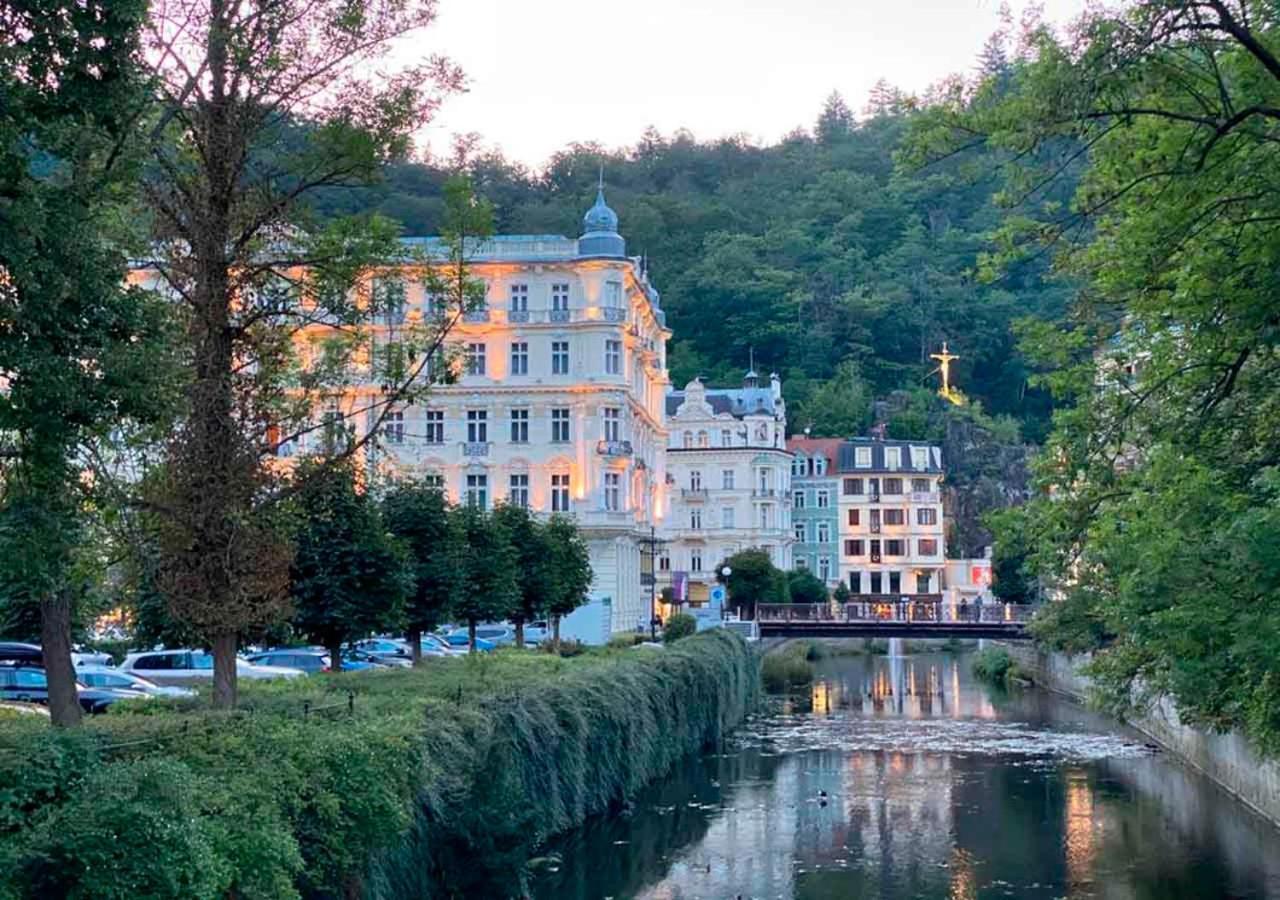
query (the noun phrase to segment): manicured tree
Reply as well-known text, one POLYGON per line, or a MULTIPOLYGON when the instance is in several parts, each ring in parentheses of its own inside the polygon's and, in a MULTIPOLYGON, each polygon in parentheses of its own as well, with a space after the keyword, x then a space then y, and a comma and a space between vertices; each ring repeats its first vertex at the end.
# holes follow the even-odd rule
POLYGON ((758 603, 784 603, 790 598, 786 575, 774 566, 767 551, 759 548, 749 548, 733 555, 716 566, 717 579, 726 585, 730 601, 737 610, 739 615, 749 619, 754 617, 755 608, 758 603), (721 573, 726 566, 732 571, 727 579, 721 573))
POLYGON ((834 590, 833 595, 834 601, 842 607, 852 601, 852 593, 848 585, 841 581, 834 590))
POLYGON ((553 591, 552 554, 545 527, 532 517, 527 508, 508 504, 501 504, 495 508, 493 516, 506 531, 515 551, 517 575, 518 601, 510 616, 516 627, 516 646, 523 648, 525 643, 524 628, 526 622, 536 619, 545 613, 553 591))
POLYGON ((40 0, 0 6, 0 287, 0 562, 5 604, 29 604, 30 619, 38 618, 53 723, 62 726, 78 724, 80 712, 70 654, 71 630, 85 577, 102 562, 87 544, 88 516, 99 508, 90 497, 87 447, 99 451, 115 429, 154 415, 165 395, 160 350, 166 309, 124 283, 130 240, 120 225, 135 169, 132 142, 141 112, 139 34, 147 4, 135 0, 40 0))
POLYGON ((451 607, 451 614, 467 623, 470 651, 476 652, 476 625, 483 621, 500 621, 513 614, 519 601, 518 562, 517 553, 505 526, 492 514, 474 505, 467 504, 453 509, 450 514, 455 519, 459 534, 465 543, 460 559, 459 571, 462 580, 451 607))
POLYGON ((825 584, 817 577, 807 570, 797 569, 786 574, 791 601, 795 603, 818 604, 825 604, 829 602, 829 595, 825 584))
POLYGON ((586 603, 593 577, 588 548, 573 520, 563 516, 555 515, 550 518, 544 527, 551 563, 551 582, 553 586, 550 601, 546 606, 551 615, 554 645, 559 647, 560 619, 586 603))
POLYGON ((405 599, 412 589, 412 573, 409 554, 401 542, 387 532, 375 502, 358 488, 353 467, 346 465, 322 468, 310 474, 294 501, 296 510, 295 551, 290 571, 290 594, 294 607, 293 623, 296 629, 329 650, 332 672, 340 671, 343 643, 369 632, 399 626, 405 599))
POLYGON ((419 56, 413 65, 388 65, 390 46, 430 25, 436 14, 435 0, 274 0, 270 3, 221 0, 169 0, 152 6, 148 35, 150 73, 162 110, 155 124, 144 189, 154 233, 155 273, 186 313, 186 346, 191 374, 182 426, 169 445, 167 477, 155 505, 167 512, 161 579, 176 615, 205 635, 214 650, 214 704, 227 708, 235 702, 238 633, 280 619, 287 607, 288 542, 276 531, 267 499, 279 496, 280 469, 272 458, 282 444, 314 439, 329 457, 349 457, 375 436, 389 410, 413 401, 428 385, 422 375, 463 309, 451 301, 441 315, 400 324, 405 285, 397 279, 406 255, 397 225, 376 215, 319 219, 309 207, 317 193, 373 183, 387 162, 402 157, 445 93, 459 86, 460 74, 443 59, 419 56), (330 404, 356 374, 382 387, 356 404, 330 404))
POLYGON ((415 665, 420 661, 422 634, 436 627, 451 608, 462 585, 461 559, 464 552, 464 541, 458 530, 459 520, 451 515, 447 499, 440 489, 417 482, 404 482, 393 487, 383 500, 383 514, 387 529, 404 543, 411 555, 413 583, 404 611, 405 630, 415 665))

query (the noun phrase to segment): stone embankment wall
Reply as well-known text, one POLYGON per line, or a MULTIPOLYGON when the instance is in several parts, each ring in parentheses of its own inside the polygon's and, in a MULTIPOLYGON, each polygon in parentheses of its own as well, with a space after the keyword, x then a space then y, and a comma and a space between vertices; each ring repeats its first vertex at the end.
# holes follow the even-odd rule
MULTIPOLYGON (((1175 705, 1167 698, 1157 703, 1146 715, 1130 720, 1129 724, 1148 736, 1165 749, 1203 774, 1275 824, 1280 827, 1280 762, 1262 756, 1243 735, 1233 732, 1221 734, 1209 733, 1182 723, 1175 705)), ((1092 682, 1079 671, 1089 660, 1088 655, 1074 656, 1040 650, 1029 644, 1003 644, 1020 666, 1029 671, 1041 686, 1083 700, 1088 698, 1092 682)))

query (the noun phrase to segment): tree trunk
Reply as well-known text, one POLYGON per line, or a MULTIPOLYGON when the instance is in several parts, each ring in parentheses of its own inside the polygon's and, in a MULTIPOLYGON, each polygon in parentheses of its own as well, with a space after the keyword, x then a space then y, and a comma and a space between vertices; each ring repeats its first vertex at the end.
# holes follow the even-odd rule
POLYGON ((82 715, 71 656, 71 604, 69 593, 61 591, 43 596, 40 603, 42 653, 47 682, 47 699, 52 725, 72 728, 80 724, 82 715))
POLYGON ((330 674, 342 672, 341 659, 342 642, 340 638, 330 639, 327 647, 330 658, 330 674))
POLYGON ((410 652, 412 665, 416 667, 420 664, 422 657, 422 652, 421 648, 422 640, 422 630, 419 628, 408 628, 406 634, 407 640, 410 646, 410 652))
POLYGON ((552 616, 553 642, 553 647, 558 654, 560 647, 560 616, 556 614, 552 616))
POLYGON ((216 709, 233 709, 237 702, 237 654, 238 638, 234 631, 218 633, 213 639, 214 673, 214 683, 213 704, 216 709))
POLYGON ((474 655, 477 651, 476 642, 476 632, 477 624, 475 619, 469 619, 468 622, 469 648, 469 653, 474 655))
POLYGON ((515 641, 517 648, 523 649, 525 645, 524 620, 521 618, 515 618, 515 641))

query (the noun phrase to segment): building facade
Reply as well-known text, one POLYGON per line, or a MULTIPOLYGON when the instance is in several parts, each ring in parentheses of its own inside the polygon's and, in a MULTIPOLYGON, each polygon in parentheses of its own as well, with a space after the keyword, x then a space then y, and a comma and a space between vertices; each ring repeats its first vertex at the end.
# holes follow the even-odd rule
POLYGON ((794 437, 787 440, 787 448, 793 455, 791 466, 792 525, 794 540, 792 555, 794 568, 811 571, 832 589, 840 582, 840 519, 838 502, 840 483, 835 471, 841 439, 794 437))
POLYGON ((667 395, 667 478, 672 503, 666 531, 667 544, 659 560, 658 585, 687 586, 687 602, 702 604, 716 578, 715 567, 726 558, 743 549, 758 547, 768 551, 776 567, 790 569, 793 538, 790 489, 791 456, 786 447, 786 416, 780 380, 775 374, 764 384, 754 371, 748 373, 741 388, 708 388, 698 379, 667 395))
POLYGON ((943 512, 940 485, 943 473, 940 447, 924 443, 859 438, 839 443, 836 467, 839 478, 840 578, 853 593, 873 602, 881 597, 887 601, 909 594, 941 602, 946 563, 943 512))
MULTIPOLYGON (((451 382, 433 386, 424 402, 389 412, 383 419, 382 434, 369 454, 370 472, 419 479, 439 486, 453 502, 489 507, 498 502, 515 503, 542 514, 563 513, 574 516, 590 549, 594 597, 609 598, 612 631, 629 630, 648 621, 651 595, 641 584, 641 542, 666 519, 666 342, 670 336, 656 291, 649 282, 639 258, 627 257, 616 214, 607 206, 602 190, 584 219, 584 234, 576 240, 555 235, 506 235, 483 240, 467 258, 470 276, 486 283, 485 308, 466 313, 448 336, 460 353, 458 374, 451 382)), ((399 274, 405 307, 393 318, 411 324, 430 314, 431 301, 420 273, 407 268, 399 274)), ((377 390, 377 385, 356 385, 342 400, 344 416, 359 408, 361 394, 377 390)), ((438 240, 406 239, 431 256, 438 240)))

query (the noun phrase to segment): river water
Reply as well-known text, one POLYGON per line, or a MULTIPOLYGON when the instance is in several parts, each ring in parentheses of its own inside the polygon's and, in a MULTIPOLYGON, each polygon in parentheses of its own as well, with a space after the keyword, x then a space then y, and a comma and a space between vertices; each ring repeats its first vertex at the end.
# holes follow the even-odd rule
POLYGON ((1044 898, 1162 900, 1217 898, 1280 898, 1280 831, 1196 774, 1144 743, 1143 737, 1045 691, 993 689, 971 677, 969 655, 854 656, 822 660, 811 691, 773 703, 717 753, 692 760, 617 816, 597 819, 561 840, 539 867, 531 889, 539 900, 638 899, 650 900, 778 900, 1044 898))

